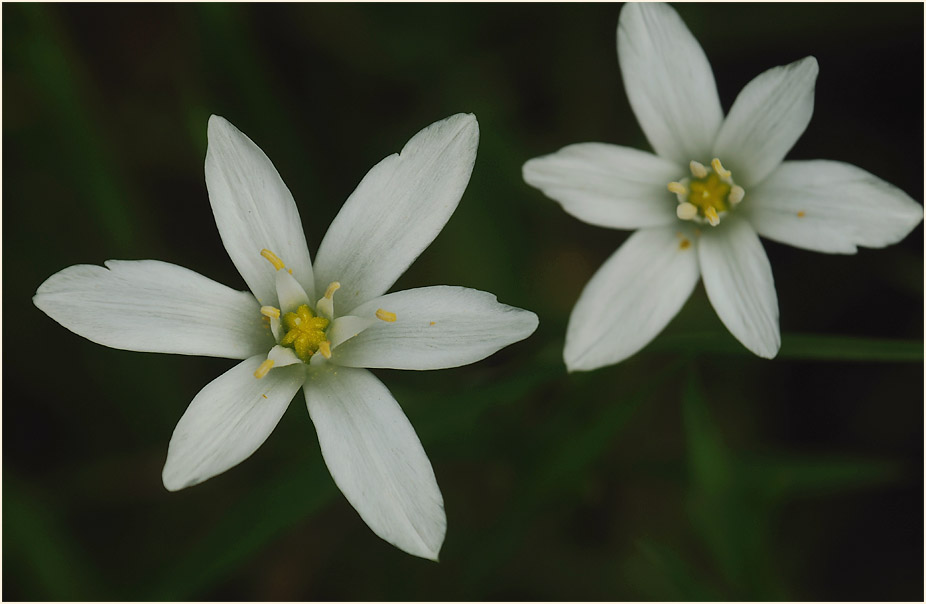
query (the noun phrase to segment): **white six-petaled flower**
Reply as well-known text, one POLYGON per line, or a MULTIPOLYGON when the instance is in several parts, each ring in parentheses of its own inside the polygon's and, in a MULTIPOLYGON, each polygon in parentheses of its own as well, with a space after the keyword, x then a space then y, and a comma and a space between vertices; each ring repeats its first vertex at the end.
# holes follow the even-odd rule
POLYGON ((271 162, 256 144, 220 116, 210 117, 205 172, 211 206, 225 248, 252 293, 236 291, 177 265, 151 260, 105 262, 105 267, 78 264, 53 275, 37 289, 35 305, 67 329, 100 344, 127 350, 213 356, 244 360, 199 391, 173 431, 162 476, 166 489, 178 490, 211 478, 248 458, 269 436, 298 390, 302 387, 327 467, 342 492, 375 534, 410 554, 437 560, 447 526, 442 498, 430 463, 413 428, 389 390, 365 368, 438 369, 470 364, 530 335, 539 322, 533 313, 498 303, 492 294, 461 287, 436 286, 384 294, 434 238, 453 213, 470 179, 478 144, 478 123, 473 115, 458 114, 429 126, 413 137, 400 152, 385 158, 368 172, 332 223, 321 244, 313 267, 295 201, 271 162))
POLYGON ((855 253, 856 246, 883 247, 903 239, 923 219, 923 208, 901 190, 850 164, 832 161, 782 161, 810 121, 818 66, 813 56, 765 71, 745 86, 724 118, 710 64, 702 49, 673 8, 663 4, 628 4, 622 9, 617 32, 618 58, 630 104, 655 154, 620 146, 598 143, 572 144, 553 154, 529 160, 522 168, 525 181, 560 203, 567 212, 590 224, 620 229, 638 229, 591 278, 571 313, 563 356, 569 370, 589 370, 622 361, 648 344, 680 310, 701 277, 712 305, 726 327, 747 348, 761 357, 774 358, 780 346, 777 299, 771 269, 758 235, 801 248, 828 253, 855 253))

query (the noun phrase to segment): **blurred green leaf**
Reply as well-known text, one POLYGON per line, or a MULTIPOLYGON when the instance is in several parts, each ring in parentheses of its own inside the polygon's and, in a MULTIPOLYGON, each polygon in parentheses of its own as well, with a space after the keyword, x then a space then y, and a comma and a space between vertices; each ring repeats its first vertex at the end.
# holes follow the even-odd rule
POLYGON ((649 539, 642 539, 635 543, 641 555, 632 571, 632 575, 626 578, 635 584, 653 600, 676 601, 717 601, 722 599, 721 595, 705 584, 699 575, 699 570, 691 565, 674 547, 649 539))
POLYGON ((801 458, 790 455, 751 457, 749 475, 757 482, 756 487, 765 490, 768 498, 775 501, 792 498, 833 495, 852 490, 871 488, 892 483, 904 477, 904 472, 896 462, 858 458, 801 458))
MULTIPOLYGON (((590 468, 610 447, 641 405, 652 397, 654 391, 665 386, 668 378, 678 372, 681 360, 667 366, 630 395, 603 405, 592 417, 580 417, 573 408, 562 407, 548 423, 554 430, 551 434, 544 433, 534 436, 546 453, 532 465, 532 471, 520 481, 516 488, 517 496, 507 507, 508 511, 497 524, 491 548, 482 548, 482 555, 473 558, 464 580, 465 585, 478 584, 493 576, 523 543, 524 537, 531 529, 531 522, 536 510, 553 506, 558 499, 574 493, 576 484, 583 480, 590 468)), ((570 391, 574 401, 593 400, 592 392, 602 392, 603 381, 613 377, 604 371, 593 374, 570 376, 570 391)))
POLYGON ((835 336, 792 334, 783 334, 780 358, 793 359, 816 360, 873 361, 882 362, 924 362, 924 346, 922 341, 904 340, 869 339, 835 336))
MULTIPOLYGON (((921 340, 891 340, 822 335, 796 334, 784 333, 782 337, 782 346, 776 358, 786 360, 864 361, 875 362, 922 362, 924 358, 924 346, 921 340)), ((697 333, 665 334, 657 338, 646 348, 645 352, 684 352, 694 354, 753 355, 727 332, 699 332, 697 333)))
POLYGON ((797 497, 835 495, 845 491, 887 484, 904 476, 897 464, 888 461, 865 459, 799 457, 794 455, 745 455, 732 452, 724 445, 720 429, 711 417, 696 371, 692 365, 683 398, 683 411, 688 450, 690 478, 689 505, 693 526, 710 552, 729 590, 726 598, 754 600, 773 600, 788 599, 773 562, 771 532, 772 522, 782 503, 797 497))
POLYGON ((713 497, 721 498, 728 490, 733 481, 731 461, 724 445, 718 428, 713 422, 701 394, 697 376, 691 367, 686 385, 683 401, 683 416, 688 448, 688 462, 693 490, 709 494, 713 497))
POLYGON ((737 461, 723 443, 719 428, 714 422, 702 393, 697 374, 693 365, 690 370, 683 398, 683 412, 690 472, 689 508, 695 529, 712 555, 733 599, 783 599, 783 589, 774 578, 768 544, 770 507, 764 502, 758 501, 737 479, 737 461))
MULTIPOLYGON (((47 110, 46 116, 60 132, 64 147, 52 154, 56 166, 68 170, 72 182, 78 184, 81 190, 81 200, 87 203, 104 227, 102 234, 112 245, 111 254, 117 255, 129 241, 143 237, 144 233, 136 229, 130 200, 137 199, 136 195, 128 190, 128 183, 114 159, 114 153, 106 145, 99 118, 92 109, 94 104, 88 91, 92 86, 80 61, 80 54, 70 51, 70 42, 56 21, 56 5, 24 4, 22 8, 28 28, 25 34, 24 56, 29 66, 28 72, 42 94, 47 110)), ((49 154, 50 149, 42 149, 45 154, 49 154)))
POLYGON ((262 484, 255 485, 245 498, 229 505, 206 537, 186 551, 180 551, 169 568, 157 577, 152 585, 144 591, 146 600, 161 601, 194 599, 205 590, 224 580, 289 527, 316 512, 333 499, 338 492, 328 474, 327 469, 319 456, 306 468, 303 464, 281 469, 279 473, 262 484))
MULTIPOLYGON (((67 531, 63 530, 53 502, 44 501, 33 495, 22 480, 12 474, 9 468, 5 467, 3 473, 3 506, 5 518, 15 518, 16 522, 3 522, 3 547, 5 558, 4 576, 15 571, 19 589, 27 590, 16 594, 16 600, 79 601, 105 598, 107 593, 106 588, 84 554, 73 540, 67 531)), ((8 593, 4 590, 4 599, 8 599, 8 593)))

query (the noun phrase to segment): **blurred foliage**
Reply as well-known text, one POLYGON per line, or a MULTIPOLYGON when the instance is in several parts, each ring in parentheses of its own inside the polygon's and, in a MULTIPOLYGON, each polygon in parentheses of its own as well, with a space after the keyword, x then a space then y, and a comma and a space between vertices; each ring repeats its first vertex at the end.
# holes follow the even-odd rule
MULTIPOLYGON (((581 288, 627 234, 582 224, 520 180, 523 161, 574 142, 599 141, 647 148, 621 84, 613 40, 620 6, 603 4, 486 5, 4 4, 3 13, 4 272, 3 597, 8 600, 139 599, 281 600, 680 599, 920 600, 923 596, 923 250, 922 226, 897 247, 829 257, 766 242, 779 295, 784 346, 772 363, 751 356, 723 329, 700 287, 662 336, 628 362, 586 374, 567 374, 560 358, 566 321, 581 288), (504 302, 536 311, 542 323, 535 336, 473 366, 438 372, 378 371, 421 434, 445 497, 449 529, 439 565, 402 554, 370 533, 337 490, 324 465, 300 393, 265 446, 240 466, 195 488, 170 495, 161 486, 160 473, 172 429, 196 391, 231 365, 223 360, 136 354, 99 347, 62 329, 33 306, 30 298, 41 281, 67 265, 117 259, 165 259, 244 290, 213 225, 202 174, 208 114, 225 115, 266 150, 296 198, 313 253, 332 218, 366 171, 425 125, 459 111, 475 112, 482 128, 479 155, 470 186, 448 226, 394 288, 455 283, 493 292, 504 302)), ((789 157, 834 159, 857 164, 923 200, 923 6, 916 4, 681 5, 677 8, 707 51, 725 108, 744 84, 764 69, 814 54, 820 63, 814 120, 789 157)))

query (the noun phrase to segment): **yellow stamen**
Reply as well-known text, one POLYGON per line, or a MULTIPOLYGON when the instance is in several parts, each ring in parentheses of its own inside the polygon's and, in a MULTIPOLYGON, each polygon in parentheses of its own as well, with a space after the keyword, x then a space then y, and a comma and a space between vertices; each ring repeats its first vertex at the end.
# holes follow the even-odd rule
POLYGON ((341 286, 339 282, 335 281, 335 282, 330 283, 324 295, 324 298, 332 299, 333 295, 341 286))
POLYGON ((429 326, 433 326, 437 323, 433 321, 432 320, 429 324, 429 326))
POLYGON ((284 262, 275 254, 271 251, 267 249, 264 249, 259 253, 272 264, 276 270, 280 270, 286 267, 284 262))
POLYGON ((716 210, 713 206, 705 208, 704 213, 707 218, 709 222, 712 226, 716 226, 719 224, 720 220, 716 210))
POLYGON ((668 183, 667 187, 669 191, 678 195, 686 195, 688 191, 685 186, 678 182, 673 181, 673 182, 668 183))
POLYGON ((261 314, 266 318, 271 319, 279 319, 281 314, 280 310, 274 307, 270 306, 262 306, 260 310, 261 314))
POLYGON ((728 196, 728 200, 731 205, 736 205, 741 202, 745 194, 745 190, 741 187, 737 185, 733 185, 728 196))
POLYGON ((806 215, 804 211, 799 211, 798 213, 797 211, 797 216, 800 218, 802 218, 806 215))
POLYGON ((330 359, 331 355, 330 342, 326 340, 318 344, 318 352, 326 359, 330 359))
POLYGON ((682 238, 682 239, 679 244, 679 249, 683 250, 687 249, 691 246, 691 242, 686 238, 682 238))
POLYGON ((266 394, 262 394, 262 398, 267 399, 268 399, 268 396, 266 394))
POLYGON ((705 166, 699 162, 692 160, 689 165, 690 170, 693 176, 698 179, 704 179, 707 175, 707 170, 705 166))
POLYGON ((397 320, 397 316, 395 313, 387 311, 383 309, 378 309, 375 314, 377 318, 383 321, 388 322, 394 322, 397 320))
POLYGON ((267 375, 274 365, 274 361, 270 359, 265 359, 254 373, 254 378, 261 379, 267 375))
POLYGON ((723 168, 719 158, 714 158, 711 163, 713 170, 723 179, 728 179, 732 176, 732 172, 723 168))
POLYGON ((686 220, 692 220, 697 216, 698 210, 697 206, 687 202, 685 202, 678 205, 676 209, 677 215, 679 219, 686 220))

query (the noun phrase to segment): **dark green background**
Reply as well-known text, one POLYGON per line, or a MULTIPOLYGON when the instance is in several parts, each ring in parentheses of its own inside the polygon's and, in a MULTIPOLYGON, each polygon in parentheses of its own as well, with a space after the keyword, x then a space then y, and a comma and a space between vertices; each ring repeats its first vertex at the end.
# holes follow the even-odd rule
MULTIPOLYGON (((765 241, 779 293, 783 347, 772 362, 751 356, 721 327, 700 286, 666 333, 630 361, 591 373, 567 375, 560 358, 566 321, 584 283, 628 234, 580 223, 520 180, 522 162, 574 142, 598 141, 648 148, 626 100, 615 54, 618 5, 3 5, 3 599, 569 599, 923 599, 923 228, 898 245, 848 256, 821 255, 765 241), (325 470, 301 392, 265 445, 244 464, 195 488, 171 495, 161 485, 160 473, 172 428, 199 389, 234 363, 226 360, 142 354, 106 349, 70 333, 37 310, 29 299, 43 279, 71 264, 149 258, 174 262, 241 290, 245 286, 223 249, 210 211, 203 176, 207 117, 220 113, 255 140, 273 161, 296 198, 313 254, 333 216, 367 170, 424 126, 461 110, 478 115, 482 137, 472 181, 449 225, 395 287, 459 284, 493 292, 501 301, 537 312, 542 323, 533 337, 473 366, 437 372, 379 371, 420 434, 444 494, 449 526, 439 565, 405 555, 374 536, 339 493, 325 470)), ((725 109, 743 85, 767 68, 814 54, 820 63, 814 119, 789 157, 853 162, 923 199, 923 5, 720 5, 678 6, 713 65, 725 109)))

